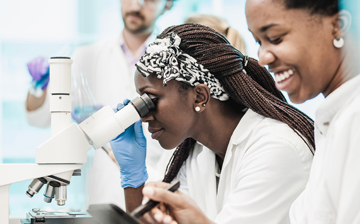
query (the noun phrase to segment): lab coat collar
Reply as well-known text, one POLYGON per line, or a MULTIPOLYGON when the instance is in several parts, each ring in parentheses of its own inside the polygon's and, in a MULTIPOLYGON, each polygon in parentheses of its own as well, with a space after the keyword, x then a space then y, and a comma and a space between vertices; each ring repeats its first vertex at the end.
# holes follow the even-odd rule
MULTIPOLYGON (((140 57, 143 53, 145 53, 145 50, 147 46, 155 40, 158 34, 158 33, 157 29, 154 29, 154 31, 152 33, 146 40, 139 48, 137 52, 137 56, 138 55, 141 53, 140 57)), ((123 30, 119 38, 119 43, 122 49, 126 49, 126 51, 130 51, 124 39, 123 30)))
POLYGON ((326 135, 328 129, 331 121, 341 108, 342 108, 346 105, 358 94, 360 85, 360 75, 357 76, 349 80, 339 87, 337 89, 327 96, 325 100, 320 106, 316 112, 316 119, 315 126, 320 132, 320 134, 326 135))
POLYGON ((247 110, 247 111, 241 119, 234 131, 231 137, 228 145, 223 163, 222 171, 223 170, 224 170, 231 159, 233 153, 232 151, 237 147, 233 147, 238 145, 247 138, 255 126, 263 120, 264 118, 263 116, 258 114, 250 109, 247 110))
POLYGON ((263 116, 258 114, 250 109, 249 108, 241 119, 234 131, 230 139, 229 146, 232 145, 237 145, 241 143, 250 133, 255 126, 264 118, 263 116))

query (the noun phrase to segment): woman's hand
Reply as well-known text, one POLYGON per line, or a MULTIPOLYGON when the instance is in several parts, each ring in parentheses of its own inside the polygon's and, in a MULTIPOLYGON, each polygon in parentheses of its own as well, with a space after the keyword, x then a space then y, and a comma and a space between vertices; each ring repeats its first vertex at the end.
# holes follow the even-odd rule
POLYGON ((142 192, 143 192, 144 198, 143 203, 145 203, 150 199, 160 202, 159 206, 155 207, 149 212, 144 215, 145 220, 150 223, 173 224, 180 224, 185 223, 200 224, 213 223, 205 215, 190 197, 178 191, 174 193, 165 189, 168 184, 163 182, 148 182, 142 192))
MULTIPOLYGON (((110 141, 110 144, 113 151, 115 157, 120 167, 121 181, 121 185, 124 189, 128 187, 137 188, 144 184, 148 177, 147 170, 145 163, 146 155, 146 139, 143 132, 141 120, 138 120, 117 137, 110 141)), ((117 111, 122 109, 130 100, 125 100, 123 104, 118 104, 117 111)))

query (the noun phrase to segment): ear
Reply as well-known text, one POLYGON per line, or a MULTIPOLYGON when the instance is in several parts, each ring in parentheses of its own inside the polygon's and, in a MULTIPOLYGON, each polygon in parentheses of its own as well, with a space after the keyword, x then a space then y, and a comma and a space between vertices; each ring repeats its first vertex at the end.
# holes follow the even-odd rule
POLYGON ((194 87, 193 91, 195 95, 194 110, 199 113, 205 110, 205 107, 206 105, 209 101, 211 96, 210 95, 210 90, 208 86, 204 84, 199 84, 195 87, 194 87), (200 109, 200 110, 198 109, 199 107, 200 109))
POLYGON ((352 19, 351 15, 348 11, 344 10, 342 10, 335 15, 334 14, 333 21, 333 28, 334 26, 333 32, 334 38, 337 37, 342 37, 346 34, 349 29, 351 25, 352 19))

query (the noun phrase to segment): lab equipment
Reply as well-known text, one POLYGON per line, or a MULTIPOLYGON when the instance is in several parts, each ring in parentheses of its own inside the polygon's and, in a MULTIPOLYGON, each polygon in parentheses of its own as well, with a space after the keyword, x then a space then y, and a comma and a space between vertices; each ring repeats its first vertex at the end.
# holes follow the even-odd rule
POLYGON ((51 122, 51 138, 36 148, 36 164, 0 164, 0 224, 9 224, 9 188, 12 183, 34 179, 29 186, 26 194, 31 197, 38 192, 39 192, 43 185, 47 185, 44 197, 45 202, 53 199, 54 195, 58 205, 64 205, 67 198, 67 187, 70 183, 72 176, 78 176, 81 172, 82 164, 87 162, 87 152, 92 146, 96 149, 101 147, 124 131, 128 127, 142 117, 146 116, 155 106, 151 99, 145 94, 134 99, 122 109, 115 113, 110 106, 106 106, 88 118, 79 125, 71 122, 71 98, 70 94, 71 80, 71 66, 72 60, 68 57, 53 57, 49 60, 50 68, 50 87, 51 95, 50 100, 51 122))
POLYGON ((77 123, 80 123, 97 111, 103 107, 103 106, 97 104, 95 98, 92 93, 92 92, 89 87, 88 81, 85 73, 82 72, 78 75, 73 75, 73 95, 74 97, 72 103, 73 101, 73 107, 72 116, 77 123))
POLYGON ((94 219, 102 224, 112 224, 116 223, 127 224, 140 224, 140 222, 135 218, 129 214, 127 213, 117 206, 113 204, 94 204, 89 206, 88 213, 91 214, 94 219))
MULTIPOLYGON (((139 218, 144 214, 149 211, 157 205, 160 203, 158 202, 153 200, 149 200, 148 202, 142 205, 141 205, 132 211, 131 216, 138 218, 139 218)), ((179 180, 174 180, 173 182, 168 185, 166 189, 172 192, 174 192, 180 187, 180 183, 179 180)))
MULTIPOLYGON (((122 188, 131 187, 136 188, 145 183, 148 178, 147 168, 145 163, 146 155, 146 139, 143 132, 142 126, 142 122, 139 120, 133 124, 122 133, 114 139, 109 142, 113 151, 115 157, 120 167, 121 183, 122 188)), ((117 106, 118 111, 122 109, 126 104, 130 102, 129 100, 124 100, 123 104, 119 103, 117 106)))
MULTIPOLYGON (((112 204, 94 204, 89 206, 88 213, 92 215, 97 222, 104 224, 112 224, 116 223, 129 224, 140 224, 138 218, 156 206, 156 205, 160 203, 155 201, 151 200, 145 204, 138 207, 130 214, 127 213, 117 206, 112 204)), ((177 179, 170 184, 168 186, 166 189, 173 192, 179 189, 180 183, 177 179)))
POLYGON ((60 183, 55 181, 50 181, 49 184, 48 184, 44 194, 44 201, 48 203, 49 203, 54 199, 55 191, 56 188, 60 187, 60 183))
POLYGON ((32 209, 32 211, 26 214, 26 219, 21 219, 21 224, 35 224, 39 223, 44 224, 75 224, 73 223, 80 224, 98 224, 98 222, 93 219, 91 215, 90 215, 86 212, 52 212, 44 211, 40 209, 32 209))

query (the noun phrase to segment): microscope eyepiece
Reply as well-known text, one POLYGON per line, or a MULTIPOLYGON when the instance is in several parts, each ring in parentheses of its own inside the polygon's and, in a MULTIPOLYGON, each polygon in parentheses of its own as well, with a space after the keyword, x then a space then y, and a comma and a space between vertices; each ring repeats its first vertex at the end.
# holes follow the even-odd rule
POLYGON ((149 114, 151 110, 155 109, 155 105, 153 101, 146 93, 142 95, 137 97, 131 101, 126 105, 119 110, 115 111, 109 106, 105 106, 94 114, 82 122, 79 126, 84 133, 87 137, 90 144, 96 149, 100 148, 106 144, 124 131, 128 127, 133 124, 141 118, 145 117, 149 114))
POLYGON ((135 108, 139 114, 141 118, 142 118, 148 115, 150 111, 150 110, 155 109, 155 105, 152 99, 145 93, 143 95, 134 99, 130 102, 135 108))

